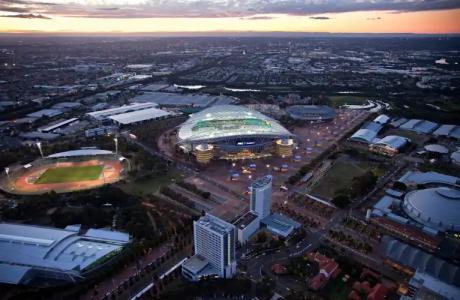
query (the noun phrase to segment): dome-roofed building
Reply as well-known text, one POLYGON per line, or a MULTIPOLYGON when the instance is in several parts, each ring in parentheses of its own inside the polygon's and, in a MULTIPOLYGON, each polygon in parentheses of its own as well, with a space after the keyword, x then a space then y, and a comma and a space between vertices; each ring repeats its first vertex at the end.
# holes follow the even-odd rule
POLYGON ((460 220, 459 216, 460 208, 460 190, 455 188, 443 187, 438 187, 412 191, 406 194, 402 206, 406 214, 411 218, 424 226, 427 226, 442 231, 452 231, 456 232, 460 231, 460 220))
POLYGON ((457 151, 452 153, 451 155, 451 159, 453 163, 460 166, 460 150, 457 151))
POLYGON ((436 154, 441 154, 439 155, 447 154, 449 153, 449 149, 446 147, 442 145, 438 144, 431 144, 424 146, 425 151, 436 154))
MULTIPOLYGON (((225 159, 236 159, 257 158, 271 155, 276 153, 276 142, 280 140, 287 141, 294 139, 294 135, 275 120, 258 112, 242 106, 230 105, 216 105, 195 114, 192 114, 188 120, 179 127, 178 134, 178 143, 184 151, 196 154, 197 145, 201 149, 212 149, 212 153, 207 150, 207 159, 211 153, 213 157, 225 159), (210 148, 204 145, 210 145, 210 148)), ((293 147, 295 143, 287 143, 293 147)))
POLYGON ((300 120, 318 122, 323 122, 328 121, 334 119, 336 115, 336 111, 332 108, 328 106, 322 105, 295 105, 287 108, 286 110, 292 119, 300 120))
POLYGON ((409 143, 411 142, 410 140, 404 137, 393 135, 389 135, 381 139, 370 145, 370 150, 374 152, 386 155, 392 156, 396 154, 409 143))

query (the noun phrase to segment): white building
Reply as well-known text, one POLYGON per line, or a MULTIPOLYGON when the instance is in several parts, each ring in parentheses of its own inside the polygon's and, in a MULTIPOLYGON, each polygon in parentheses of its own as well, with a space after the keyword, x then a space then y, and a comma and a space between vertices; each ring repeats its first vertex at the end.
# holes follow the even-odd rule
POLYGON ((229 278, 233 277, 236 271, 236 264, 235 249, 236 231, 235 226, 209 214, 207 214, 194 223, 194 239, 195 255, 182 264, 182 272, 185 277, 193 281, 196 281, 205 276, 214 276, 222 278, 229 278))
POLYGON ((261 177, 252 182, 250 189, 251 194, 250 205, 250 211, 251 211, 258 215, 260 219, 262 219, 270 215, 271 208, 272 194, 272 175, 266 175, 268 176, 261 177))
POLYGON ((237 229, 237 234, 238 240, 240 244, 245 244, 249 239, 260 227, 260 219, 258 215, 251 211, 249 211, 235 221, 234 224, 237 229))

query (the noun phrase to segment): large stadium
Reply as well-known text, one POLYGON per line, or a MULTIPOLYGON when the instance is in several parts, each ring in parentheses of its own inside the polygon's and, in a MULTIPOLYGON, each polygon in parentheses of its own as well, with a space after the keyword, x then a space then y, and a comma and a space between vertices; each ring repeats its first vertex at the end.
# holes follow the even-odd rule
POLYGON ((242 106, 230 105, 216 105, 194 114, 184 123, 180 127, 178 131, 178 145, 184 151, 194 154, 198 162, 203 163, 207 163, 213 159, 227 159, 231 160, 246 159, 254 159, 273 155, 277 155, 285 157, 291 156, 294 146, 294 135, 273 119, 258 112, 242 106))
POLYGON ((2 178, 0 188, 9 193, 23 195, 33 195, 42 194, 50 192, 63 193, 95 188, 108 184, 114 183, 120 180, 129 168, 129 161, 123 157, 110 151, 91 148, 62 152, 38 159, 26 165, 7 169, 6 176, 2 178))

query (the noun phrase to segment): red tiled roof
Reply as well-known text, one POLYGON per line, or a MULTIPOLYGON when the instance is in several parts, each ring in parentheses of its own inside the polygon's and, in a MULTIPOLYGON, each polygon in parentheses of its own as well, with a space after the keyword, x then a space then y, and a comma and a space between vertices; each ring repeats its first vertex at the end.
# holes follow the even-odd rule
POLYGON ((327 282, 328 281, 326 277, 323 273, 319 273, 311 279, 309 284, 310 288, 316 291, 322 288, 327 282))
POLYGON ((348 299, 353 300, 361 300, 361 298, 358 293, 354 290, 353 290, 349 293, 348 298, 348 299))
POLYGON ((386 299, 387 295, 388 295, 389 289, 383 285, 379 283, 378 284, 377 283, 369 294, 367 299, 370 300, 381 300, 386 299))

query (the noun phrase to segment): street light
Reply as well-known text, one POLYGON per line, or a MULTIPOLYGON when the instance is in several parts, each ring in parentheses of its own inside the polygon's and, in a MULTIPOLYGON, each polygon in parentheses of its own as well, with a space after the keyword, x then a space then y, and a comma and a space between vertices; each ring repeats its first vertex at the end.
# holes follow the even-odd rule
POLYGON ((115 153, 118 154, 118 138, 116 137, 113 139, 115 143, 115 153))
POLYGON ((39 150, 40 154, 42 158, 44 157, 41 145, 41 142, 37 142, 36 145, 39 150))

